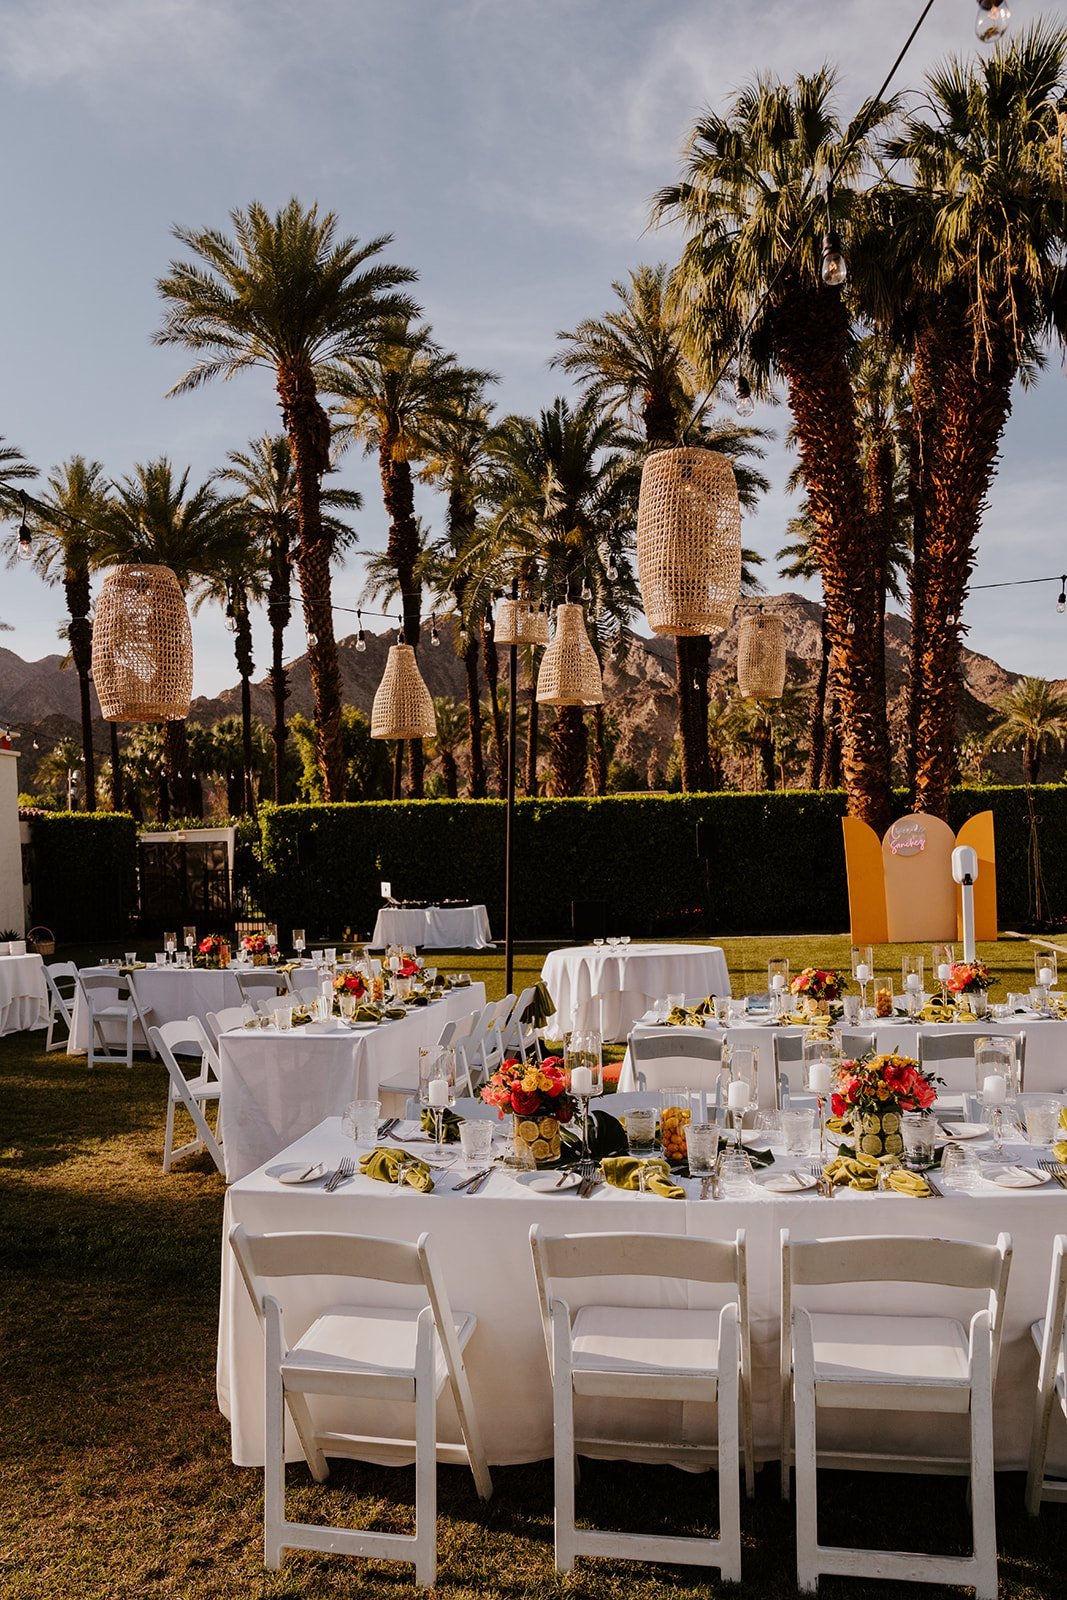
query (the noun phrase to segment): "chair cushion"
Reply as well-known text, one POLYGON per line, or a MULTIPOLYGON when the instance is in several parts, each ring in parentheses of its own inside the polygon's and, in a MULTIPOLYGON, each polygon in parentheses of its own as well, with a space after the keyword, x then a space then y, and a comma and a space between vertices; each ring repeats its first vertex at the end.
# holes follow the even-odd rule
POLYGON ((707 1398, 713 1398, 719 1358, 718 1310, 624 1307, 594 1305, 579 1309, 572 1324, 572 1361, 574 1389, 579 1393, 604 1394, 641 1391, 651 1395, 711 1384, 707 1398))
POLYGON ((923 1395, 922 1403, 937 1411, 966 1411, 969 1406, 969 1357, 967 1332, 957 1320, 939 1317, 829 1313, 811 1313, 818 1404, 831 1407, 849 1407, 857 1403, 865 1409, 893 1409, 906 1403, 905 1390, 923 1395))
MULTIPOLYGON (((315 1373, 414 1374, 418 1309, 359 1307, 341 1304, 327 1308, 288 1351, 281 1366, 284 1373, 293 1375, 315 1373)), ((453 1316, 456 1338, 462 1350, 474 1330, 477 1319, 471 1314, 454 1310, 453 1316)), ((442 1341, 435 1339, 435 1374, 438 1391, 448 1379, 442 1341)))

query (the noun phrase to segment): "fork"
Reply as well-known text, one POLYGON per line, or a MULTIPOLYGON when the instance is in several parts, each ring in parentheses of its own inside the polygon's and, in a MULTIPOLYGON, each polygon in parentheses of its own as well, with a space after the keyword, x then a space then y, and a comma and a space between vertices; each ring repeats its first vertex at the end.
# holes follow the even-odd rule
POLYGON ((1061 1187, 1067 1189, 1067 1164, 1046 1160, 1039 1160, 1038 1167, 1052 1176, 1061 1187))
POLYGON ((327 1180, 324 1187, 326 1192, 333 1192, 342 1181, 354 1175, 355 1163, 352 1158, 346 1157, 341 1159, 338 1167, 327 1180))
POLYGON ((835 1192, 835 1188, 832 1182, 826 1178, 822 1163, 813 1163, 811 1169, 812 1174, 817 1180, 817 1192, 821 1197, 833 1199, 835 1192))

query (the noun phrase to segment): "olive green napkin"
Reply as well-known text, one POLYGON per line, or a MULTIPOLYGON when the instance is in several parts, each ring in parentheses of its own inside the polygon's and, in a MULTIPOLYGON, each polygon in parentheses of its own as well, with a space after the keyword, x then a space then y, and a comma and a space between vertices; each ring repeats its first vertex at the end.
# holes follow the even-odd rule
POLYGON ((525 1024, 542 1029, 556 1010, 555 1003, 547 987, 542 980, 535 985, 533 994, 524 1011, 520 1020, 525 1024))
POLYGON ((692 1026, 704 1028, 705 1018, 696 1008, 691 1010, 687 1008, 675 1006, 671 1008, 666 1019, 667 1026, 692 1026))
POLYGON ((373 1179, 397 1185, 403 1168, 403 1182, 422 1192, 430 1192, 434 1186, 429 1166, 420 1161, 415 1161, 402 1149, 394 1147, 377 1147, 360 1159, 360 1171, 373 1179))
MULTIPOLYGON (((459 1138, 459 1129, 464 1119, 460 1117, 452 1110, 446 1107, 442 1112, 442 1139, 443 1143, 457 1142, 459 1138)), ((427 1107, 422 1110, 420 1121, 420 1127, 422 1131, 436 1138, 436 1125, 433 1111, 427 1107)))
POLYGON ((841 1154, 826 1166, 823 1173, 834 1185, 869 1191, 877 1189, 880 1169, 884 1166, 889 1166, 887 1181, 889 1189, 916 1199, 930 1197, 931 1191, 925 1179, 919 1174, 909 1172, 897 1165, 890 1165, 888 1161, 859 1153, 855 1155, 841 1154))
POLYGON ((146 970, 147 963, 140 962, 136 962, 132 964, 123 963, 119 968, 120 974, 126 975, 139 970, 146 970))
POLYGON ((368 1004, 361 1004, 356 1007, 352 1020, 356 1022, 378 1022, 381 1018, 381 1013, 378 1007, 368 1004))
POLYGON ((957 1015, 955 1008, 951 1006, 945 1006, 937 1002, 931 1001, 926 1004, 917 1015, 917 1019, 926 1022, 951 1023, 956 1021, 957 1015))
POLYGON ((601 1169, 605 1180, 614 1187, 635 1191, 640 1189, 639 1169, 644 1168, 646 1177, 646 1192, 651 1192, 668 1199, 685 1199, 685 1191, 672 1180, 666 1161, 658 1158, 643 1160, 628 1156, 605 1157, 601 1162, 601 1169))

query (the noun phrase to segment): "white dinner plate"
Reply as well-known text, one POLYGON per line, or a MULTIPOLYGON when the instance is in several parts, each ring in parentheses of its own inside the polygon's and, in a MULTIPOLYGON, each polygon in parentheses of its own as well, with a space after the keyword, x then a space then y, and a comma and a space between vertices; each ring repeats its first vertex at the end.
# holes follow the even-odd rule
POLYGON ((268 1168, 268 1174, 280 1182, 288 1185, 314 1182, 323 1177, 327 1169, 322 1162, 287 1163, 284 1167, 268 1168))
POLYGON ((775 1192, 786 1193, 801 1192, 815 1188, 818 1181, 814 1175, 797 1170, 771 1175, 763 1180, 762 1187, 775 1192))
POLYGON ((944 1132, 944 1137, 952 1141, 988 1138, 992 1136, 992 1129, 986 1123, 954 1122, 941 1121, 940 1125, 944 1132))
POLYGON ((576 1172, 567 1174, 561 1182, 559 1172, 551 1172, 522 1174, 519 1181, 539 1193, 566 1193, 575 1190, 581 1181, 580 1175, 576 1172))
POLYGON ((1050 1180, 1050 1175, 1031 1168, 1019 1166, 1008 1166, 1001 1168, 987 1169, 983 1174, 988 1180, 1001 1187, 1015 1189, 1023 1189, 1046 1185, 1050 1180))

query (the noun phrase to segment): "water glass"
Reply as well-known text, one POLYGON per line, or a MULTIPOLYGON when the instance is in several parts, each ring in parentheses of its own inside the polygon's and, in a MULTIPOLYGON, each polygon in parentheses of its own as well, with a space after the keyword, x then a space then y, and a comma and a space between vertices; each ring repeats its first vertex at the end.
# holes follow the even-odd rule
POLYGON ((125 954, 125 963, 127 966, 131 966, 135 964, 137 959, 136 952, 134 951, 127 951, 125 954))
POLYGON ((357 1004, 356 998, 353 994, 344 993, 339 996, 339 1007, 342 1018, 351 1021, 354 1017, 357 1004))
POLYGON ((684 1009, 685 1005, 685 994, 671 993, 666 996, 668 1013, 674 1009, 684 1009))
POLYGON ((934 1157, 934 1139, 935 1125, 933 1119, 922 1112, 908 1111, 901 1114, 901 1128, 907 1165, 918 1170, 923 1170, 932 1166, 934 1157))
POLYGON ((657 1117, 655 1107, 639 1107, 629 1109, 625 1114, 625 1124, 629 1149, 633 1154, 648 1154, 655 1148, 655 1142, 657 1117))
POLYGON ((1025 1010, 1027 1006, 1028 995, 1020 992, 1008 992, 1007 997, 1007 1002, 1010 1012, 1016 1012, 1025 1010))
POLYGON ((342 1120, 342 1132, 359 1145, 373 1147, 377 1141, 377 1130, 381 1107, 379 1100, 356 1100, 347 1104, 342 1120))
POLYGON ((948 1189, 966 1189, 980 1177, 980 1168, 977 1153, 973 1148, 956 1142, 950 1142, 943 1147, 941 1160, 940 1177, 943 1186, 948 1189))
POLYGON ((1048 1097, 1025 1101, 1024 1110, 1027 1137, 1032 1146, 1050 1146, 1057 1138, 1060 1131, 1059 1120, 1061 1107, 1059 1101, 1048 1097))
POLYGON ((283 1031, 292 1029, 293 1006, 289 1005, 277 1006, 273 1007, 273 1020, 275 1027, 283 1031))
POLYGON ((490 1118, 467 1118, 460 1125, 459 1131, 461 1148, 465 1163, 470 1170, 480 1170, 490 1164, 494 1124, 490 1118))
POLYGON ((712 1123, 690 1123, 686 1131, 687 1150, 689 1174, 693 1177, 709 1176, 714 1170, 719 1148, 719 1129, 712 1123))
POLYGON ((746 1198, 752 1192, 752 1164, 747 1154, 742 1147, 734 1145, 725 1146, 718 1158, 717 1167, 722 1198, 746 1198))
POLYGON ((861 1001, 858 995, 847 994, 842 997, 843 1016, 844 1021, 850 1025, 854 1025, 860 1021, 861 1001))
POLYGON ((1030 1008, 1036 1012, 1041 1013, 1048 1009, 1048 1003, 1047 992, 1044 986, 1035 985, 1030 987, 1028 994, 1030 1008))
POLYGON ((729 998, 722 998, 716 997, 714 1004, 716 1021, 724 1026, 728 1025, 731 1015, 731 1003, 729 998))
POLYGON ((811 1108, 782 1110, 779 1114, 779 1125, 786 1149, 789 1154, 797 1156, 809 1156, 815 1123, 815 1112, 811 1108))

